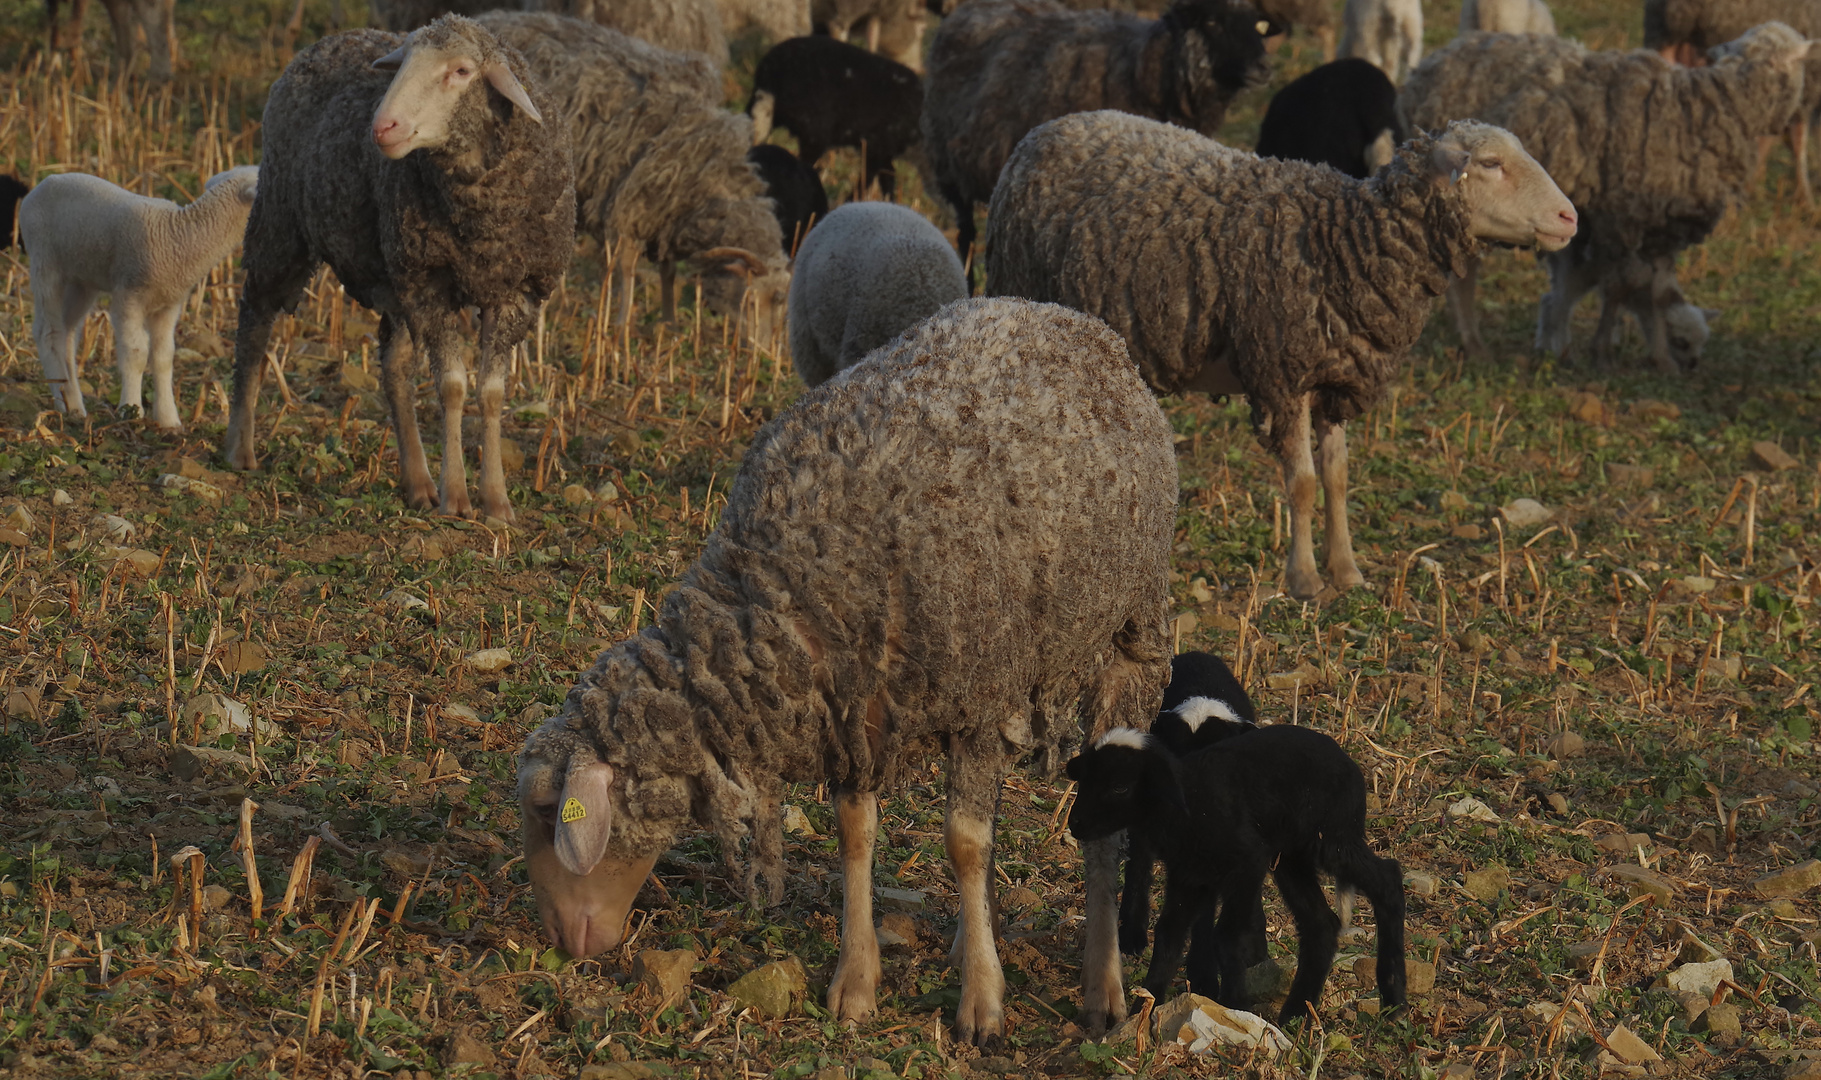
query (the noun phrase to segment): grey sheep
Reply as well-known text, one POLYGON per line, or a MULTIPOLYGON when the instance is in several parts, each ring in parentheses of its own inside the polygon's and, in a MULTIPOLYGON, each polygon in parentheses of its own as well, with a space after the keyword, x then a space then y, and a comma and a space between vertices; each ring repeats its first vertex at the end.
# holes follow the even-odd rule
POLYGON ((1459 29, 1460 34, 1476 32, 1556 34, 1556 29, 1552 14, 1545 0, 1464 0, 1461 10, 1459 29))
POLYGON ((1394 83, 1399 82, 1415 67, 1422 54, 1423 16, 1420 0, 1347 0, 1343 16, 1344 27, 1339 52, 1342 57, 1364 59, 1379 67, 1394 83))
MULTIPOLYGON (((1537 151, 1538 158, 1585 217, 1585 255, 1601 283, 1635 277, 1705 239, 1745 187, 1756 136, 1778 132, 1795 116, 1802 98, 1808 43, 1786 25, 1764 24, 1715 52, 1713 66, 1695 69, 1675 67, 1650 50, 1597 52, 1565 39, 1540 35, 1467 34, 1427 58, 1399 94, 1399 113, 1424 129, 1467 116, 1506 126, 1537 151)), ((1550 256, 1551 291, 1539 308, 1537 347, 1562 353, 1568 345, 1573 255, 1550 256)), ((1468 348, 1481 347, 1474 307, 1475 267, 1470 266, 1450 291, 1450 304, 1468 348)), ((1672 314, 1659 309, 1646 328, 1647 341, 1667 342, 1662 323, 1672 314)), ((1664 370, 1674 370, 1675 359, 1659 348, 1652 357, 1664 370)), ((1678 309, 1673 318, 1693 318, 1688 309, 1678 309)))
POLYGON ((838 41, 846 42, 854 31, 863 29, 866 48, 920 73, 924 70, 922 42, 925 26, 925 0, 813 0, 811 9, 813 25, 838 41))
POLYGON ((1246 393, 1259 439, 1282 464, 1292 522, 1286 589, 1295 598, 1312 599, 1322 588, 1310 535, 1318 483, 1310 439, 1319 441, 1329 574, 1341 590, 1364 583, 1352 553, 1345 508, 1346 458, 1344 423, 1375 405, 1428 319, 1431 303, 1488 241, 1559 249, 1575 235, 1575 214, 1567 199, 1511 134, 1486 124, 1455 123, 1439 136, 1420 135, 1401 146, 1392 162, 1362 182, 1325 166, 1260 158, 1181 129, 1121 113, 1106 111, 1063 117, 1030 133, 1007 163, 988 212, 987 281, 990 292, 1066 304, 1103 319, 1126 339, 1144 380, 1159 392, 1246 393))
POLYGON ((707 56, 717 71, 728 63, 729 52, 723 26, 724 17, 715 0, 521 0, 522 11, 567 16, 598 24, 665 49, 678 52, 696 52, 707 56))
POLYGON ((1021 138, 1040 124, 1065 114, 1113 108, 1212 134, 1223 122, 1228 104, 1244 88, 1261 85, 1269 73, 1263 38, 1277 29, 1241 0, 1178 0, 1158 21, 1107 11, 1069 11, 1051 0, 969 0, 944 20, 932 45, 921 126, 926 157, 936 187, 958 216, 957 248, 966 264, 975 238, 974 205, 989 200, 1002 168, 1021 138))
POLYGON ((817 386, 949 303, 967 296, 967 282, 960 260, 942 232, 914 210, 893 203, 863 202, 841 205, 809 233, 798 251, 789 301, 789 337, 793 366, 805 386, 817 386))
POLYGON ((619 324, 629 323, 636 264, 642 254, 658 264, 664 318, 676 317, 676 261, 691 259, 702 274, 706 303, 716 312, 741 319, 746 334, 755 341, 770 341, 791 280, 773 205, 747 155, 752 142, 750 119, 721 108, 720 74, 698 54, 667 51, 602 26, 548 14, 492 12, 478 21, 522 53, 532 72, 572 127, 580 229, 600 237, 612 255, 619 324), (757 317, 748 324, 744 315, 748 301, 756 307, 757 317))
MULTIPOLYGON (((878 795, 948 756, 946 842, 960 897, 958 1040, 988 1043, 1004 1033, 1003 978, 994 945, 991 863, 995 806, 1003 775, 1022 759, 1053 775, 1077 745, 1123 723, 1149 723, 1170 669, 1165 617, 1178 480, 1169 427, 1116 335, 1095 319, 1063 308, 1002 299, 959 301, 796 402, 753 440, 704 552, 665 599, 655 625, 606 651, 570 692, 563 710, 527 738, 518 767, 526 862, 547 934, 571 955, 585 957, 618 946, 628 909, 655 860, 693 822, 712 826, 729 856, 742 833, 753 837, 756 868, 778 873, 780 783, 826 780, 834 792, 844 883, 843 940, 826 1001, 837 1022, 871 1016, 881 969, 871 910, 878 795)), ((1114 838, 1088 846, 1083 1025, 1095 1030, 1125 1013, 1116 939, 1114 838)))
POLYGON ((477 375, 481 428, 480 510, 489 517, 512 519, 499 443, 507 360, 569 263, 576 215, 567 131, 562 123, 542 119, 554 106, 537 88, 522 57, 472 20, 449 14, 407 36, 362 29, 325 38, 297 55, 270 90, 263 121, 264 157, 245 242, 245 277, 235 349, 235 387, 224 455, 236 469, 256 468, 255 411, 273 320, 295 305, 317 267, 326 261, 351 298, 378 313, 382 381, 398 440, 405 501, 411 506, 471 517, 461 430, 467 375, 454 339, 464 309, 479 308, 477 375), (414 350, 427 356, 442 405, 443 449, 440 490, 432 486, 415 414, 414 350))

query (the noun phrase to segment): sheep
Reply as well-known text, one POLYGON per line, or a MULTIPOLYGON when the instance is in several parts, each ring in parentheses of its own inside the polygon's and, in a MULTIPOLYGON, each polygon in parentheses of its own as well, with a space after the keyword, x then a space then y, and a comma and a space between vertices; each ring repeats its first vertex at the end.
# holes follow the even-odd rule
MULTIPOLYGON (((872 1014, 880 968, 870 909, 878 792, 919 774, 933 755, 948 751, 947 847, 960 892, 958 1040, 987 1044, 1003 1036, 1002 976, 992 940, 992 819, 1003 772, 1021 757, 1052 773, 1081 738, 1149 718, 1169 670, 1165 616, 1177 483, 1169 426, 1137 377, 1123 343, 1098 320, 1060 307, 1002 300, 960 300, 797 401, 754 438, 703 554, 664 601, 656 624, 605 652, 569 694, 561 713, 528 736, 518 765, 526 864, 548 936, 579 958, 618 946, 628 908, 657 857, 692 819, 712 825, 729 854, 749 818, 754 843, 775 845, 778 784, 823 779, 833 787, 844 880, 843 936, 826 1002, 838 1022, 872 1014)), ((1083 1025, 1096 1031, 1123 1016, 1112 882, 1115 839, 1088 845, 1083 1025)))
POLYGON ((263 120, 264 153, 260 186, 246 230, 245 273, 235 348, 235 387, 223 456, 239 470, 256 468, 255 412, 270 331, 277 314, 294 306, 318 265, 327 263, 352 299, 377 312, 382 381, 398 440, 406 504, 472 517, 463 458, 461 424, 466 391, 464 361, 453 340, 457 316, 470 307, 479 309, 477 373, 481 427, 480 509, 488 518, 513 519, 500 453, 500 426, 508 358, 570 262, 576 206, 567 133, 562 122, 544 122, 554 103, 532 82, 524 59, 471 19, 447 14, 406 36, 358 29, 326 38, 299 53, 270 89, 263 120), (415 416, 414 350, 426 354, 442 402, 444 435, 440 490, 433 488, 415 416))
POLYGON ((429 23, 444 14, 451 13, 472 17, 496 8, 501 0, 368 0, 371 23, 376 27, 398 33, 407 33, 429 23))
POLYGON ((1476 32, 1555 34, 1556 30, 1552 14, 1545 0, 1464 0, 1461 10, 1459 33, 1464 34, 1476 32))
MULTIPOLYGON (((174 36, 174 0, 102 0, 113 28, 115 69, 123 75, 132 71, 140 32, 144 34, 149 63, 149 77, 152 82, 167 82, 173 75, 173 57, 176 50, 174 36)), ((57 14, 63 0, 46 0, 46 15, 50 30, 52 51, 64 49, 62 25, 57 14)), ((72 0, 70 25, 75 37, 74 48, 80 52, 82 29, 89 0, 72 0)))
POLYGON ((604 26, 669 51, 700 53, 708 57, 717 72, 729 62, 729 52, 723 27, 723 16, 715 0, 521 0, 522 11, 567 16, 604 26))
POLYGON ((1256 151, 1259 156, 1327 164, 1352 177, 1363 179, 1390 160, 1397 144, 1403 141, 1402 129, 1395 112, 1396 90, 1388 77, 1373 63, 1357 58, 1345 58, 1319 66, 1286 86, 1272 98, 1261 125, 1256 151))
POLYGON ((703 274, 704 299, 714 312, 740 319, 745 334, 754 342, 769 342, 789 285, 788 258, 782 246, 773 205, 747 155, 752 144, 750 120, 722 109, 720 74, 698 54, 670 52, 602 26, 550 14, 492 12, 478 22, 518 50, 572 127, 580 228, 599 237, 611 253, 618 325, 629 328, 636 265, 641 253, 658 264, 663 318, 676 319, 676 261, 690 259, 703 274), (757 318, 745 320, 747 301, 753 302, 757 318))
POLYGON ((957 249, 967 265, 975 238, 974 205, 990 198, 1003 166, 1024 134, 1054 117, 1095 109, 1115 109, 1181 125, 1209 135, 1220 127, 1230 100, 1246 87, 1261 85, 1269 73, 1263 39, 1278 30, 1240 0, 1177 0, 1158 21, 1105 11, 1072 12, 1049 0, 969 0, 942 22, 932 47, 921 123, 925 156, 939 193, 954 209, 958 222, 957 249))
POLYGON ((1378 922, 1377 979, 1383 1005, 1394 1008, 1406 1003, 1402 873, 1395 859, 1376 857, 1365 842, 1366 789, 1360 769, 1334 740, 1318 731, 1291 725, 1272 725, 1225 740, 1180 759, 1154 737, 1127 727, 1108 731, 1066 767, 1079 788, 1068 819, 1071 833, 1085 844, 1126 830, 1143 836, 1167 865, 1165 900, 1145 987, 1159 1002, 1167 995, 1195 919, 1219 905, 1220 916, 1214 928, 1220 971, 1218 1001, 1228 1006, 1242 1005, 1243 971, 1235 937, 1260 897, 1265 875, 1270 872, 1298 927, 1298 957, 1295 977, 1279 1016, 1280 1025, 1306 1015, 1319 998, 1335 954, 1340 922, 1322 895, 1318 873, 1329 873, 1343 889, 1354 888, 1371 902, 1378 922))
POLYGON ((1379 67, 1394 82, 1400 82, 1416 66, 1422 55, 1423 18, 1420 0, 1347 0, 1343 15, 1343 33, 1339 51, 1342 56, 1364 59, 1379 67))
POLYGON ((1392 162, 1365 182, 1322 166, 1259 158, 1181 129, 1120 113, 1102 111, 1057 119, 1029 134, 1010 158, 993 195, 988 217, 987 278, 992 292, 1066 304, 1102 318, 1125 338, 1146 381, 1159 393, 1198 389, 1213 394, 1246 393, 1255 432, 1282 464, 1293 525, 1286 588, 1295 599, 1313 599, 1324 587, 1314 561, 1310 530, 1318 482, 1309 439, 1319 440, 1329 573, 1342 591, 1364 583, 1353 557, 1345 509, 1346 461, 1344 422, 1374 406, 1427 320, 1431 301, 1488 241, 1560 249, 1575 233, 1575 210, 1513 135, 1488 125, 1463 123, 1405 142, 1392 162))
POLYGON ((789 303, 789 339, 793 366, 805 386, 817 386, 948 304, 968 295, 966 276, 954 250, 936 226, 911 209, 890 203, 864 202, 839 206, 804 242, 798 252, 789 303))
POLYGON ((884 198, 895 198, 895 160, 919 142, 923 92, 918 74, 905 66, 830 37, 818 36, 785 40, 767 52, 757 66, 747 112, 754 120, 754 139, 763 142, 773 127, 788 129, 797 140, 802 161, 813 168, 827 149, 840 145, 863 151, 863 190, 877 180, 884 198))
POLYGON ((875 52, 916 72, 924 70, 922 44, 925 4, 920 0, 812 0, 811 10, 812 22, 818 33, 825 34, 836 41, 846 43, 851 32, 864 26, 867 50, 875 52))
POLYGON ((18 204, 31 188, 17 177, 9 174, 0 174, 0 249, 12 246, 15 236, 16 211, 18 204))
MULTIPOLYGON (((1755 135, 1776 133, 1788 124, 1802 100, 1807 42, 1787 27, 1772 22, 1715 51, 1714 66, 1695 69, 1675 67, 1650 50, 1596 52, 1564 39, 1539 35, 1470 34, 1457 39, 1427 58, 1400 92, 1399 110, 1408 122, 1426 129, 1463 116, 1507 126, 1537 153, 1585 218, 1584 260, 1601 283, 1651 274, 1660 262, 1705 239, 1745 185, 1755 135)), ((1573 255, 1549 255, 1551 291, 1539 307, 1537 348, 1562 351, 1568 342, 1573 255)), ((1473 301, 1476 267, 1470 264, 1450 290, 1449 301, 1465 346, 1481 349, 1473 301)), ((1657 310, 1645 334, 1659 368, 1674 371, 1674 360, 1664 351, 1666 310, 1657 310)), ((1666 300, 1681 293, 1677 288, 1660 293, 1666 300)))
POLYGON ((172 376, 176 323, 192 291, 239 243, 256 191, 258 169, 245 165, 210 177, 203 194, 186 207, 129 192, 99 177, 72 173, 46 177, 18 203, 18 233, 29 258, 34 302, 33 334, 55 407, 75 420, 88 416, 79 383, 82 327, 99 294, 109 293, 122 408, 143 412, 143 382, 149 360, 155 390, 151 419, 161 430, 182 431, 172 376))
POLYGON ((1543 299, 1539 316, 1539 347, 1560 354, 1568 349, 1568 316, 1584 295, 1595 288, 1601 288, 1601 316, 1593 339, 1595 360, 1604 363, 1621 329, 1620 312, 1629 312, 1638 323, 1650 355, 1664 358, 1677 369, 1694 368, 1710 335, 1709 320, 1718 316, 1719 310, 1697 307, 1689 301, 1676 278, 1673 255, 1660 255, 1648 262, 1636 257, 1620 259, 1615 267, 1603 265, 1596 258, 1589 233, 1582 233, 1562 254, 1551 256, 1546 264, 1552 284, 1543 299))
POLYGON ((774 42, 807 35, 812 32, 811 10, 809 0, 718 0, 724 34, 730 37, 750 31, 755 31, 774 42))
POLYGON ((815 223, 828 215, 829 205, 826 192, 817 172, 783 147, 762 143, 752 147, 747 156, 761 178, 767 195, 773 202, 784 250, 793 253, 815 223))

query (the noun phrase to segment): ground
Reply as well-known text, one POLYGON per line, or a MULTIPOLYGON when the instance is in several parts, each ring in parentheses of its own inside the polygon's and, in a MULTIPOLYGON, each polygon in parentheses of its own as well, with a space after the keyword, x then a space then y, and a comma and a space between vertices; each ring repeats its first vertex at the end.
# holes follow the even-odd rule
MULTIPOLYGON (((1387 401, 1353 426, 1356 534, 1367 588, 1306 606, 1281 595, 1282 491, 1239 402, 1166 398, 1183 478, 1174 592, 1180 645, 1233 657, 1268 719, 1330 731, 1362 765, 1372 792, 1369 840, 1408 871, 1411 958, 1435 966, 1434 987, 1386 1017, 1352 968, 1374 939, 1349 940, 1318 1013, 1277 1059, 1120 1037, 1093 1043, 1074 1024, 1082 903, 1078 852, 1065 831, 1067 786, 1015 775, 1001 807, 997 869, 1010 1000, 1008 1045, 984 1058, 947 1038, 958 985, 946 959, 955 892, 942 855, 939 775, 892 793, 882 812, 878 878, 904 943, 887 948, 881 1013, 856 1029, 834 1024, 817 1005, 835 958, 839 877, 825 792, 799 787, 784 906, 751 910, 703 834, 661 860, 622 950, 581 966, 545 949, 518 850, 514 750, 603 647, 643 623, 712 530, 728 481, 753 433, 800 390, 779 348, 736 347, 713 315, 658 325, 648 284, 628 351, 603 330, 600 259, 586 244, 514 372, 509 398, 515 526, 406 511, 373 380, 372 322, 323 277, 278 336, 284 387, 267 387, 259 471, 237 475, 219 457, 235 297, 232 265, 216 272, 184 318, 178 387, 187 432, 167 437, 107 408, 117 389, 105 319, 90 323, 91 423, 69 424, 52 409, 35 357, 24 255, 0 253, 0 806, 0 1069, 10 1076, 320 1077, 486 1075, 777 1077, 1124 1074, 1593 1076, 1646 1042, 1670 1074, 1763 1077, 1820 1043, 1814 886, 1781 897, 1759 879, 1821 855, 1812 694, 1821 501, 1816 215, 1795 205, 1781 152, 1768 180, 1681 270, 1695 302, 1724 309, 1698 371, 1654 374, 1633 335, 1610 370, 1533 356, 1528 331, 1542 276, 1529 254, 1497 254, 1481 278, 1491 357, 1465 358, 1439 311, 1387 401), (1701 950, 1690 933, 1730 960, 1741 1032, 1698 1020, 1652 982, 1701 950), (806 967, 809 992, 787 1019, 766 1019, 725 993, 739 975, 792 954, 806 967), (693 951, 693 988, 667 1009, 630 978, 633 957, 649 948, 693 951), (470 658, 503 648, 503 668, 470 658)), ((29 177, 76 168, 184 201, 217 169, 255 159, 263 91, 284 60, 290 4, 180 4, 181 72, 168 92, 107 82, 105 20, 91 11, 83 63, 46 56, 37 3, 0 0, 0 164, 29 177)), ((1638 41, 1635 5, 1558 4, 1563 30, 1608 48, 1638 41)), ((1227 135, 1248 146, 1268 90, 1243 97, 1227 135)), ((1278 49, 1278 86, 1317 60, 1297 36, 1278 49)), ((833 194, 851 195, 856 159, 844 151, 826 169, 833 194)), ((1272 906, 1273 950, 1288 965, 1295 935, 1272 906)), ((301 41, 325 32, 327 5, 308 0, 301 41)), ((1454 7, 1430 8, 1432 45, 1451 35, 1454 7)))

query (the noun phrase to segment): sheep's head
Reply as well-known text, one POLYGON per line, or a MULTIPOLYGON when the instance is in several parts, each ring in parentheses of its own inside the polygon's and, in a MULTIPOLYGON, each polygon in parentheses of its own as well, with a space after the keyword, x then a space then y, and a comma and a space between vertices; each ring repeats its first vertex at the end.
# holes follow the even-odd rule
MULTIPOLYGON (((734 318, 739 332, 746 341, 761 347, 773 347, 775 334, 782 330, 791 275, 781 251, 769 260, 745 248, 717 247, 697 254, 692 261, 702 272, 704 297, 710 309, 721 316, 734 318)), ((774 238, 779 234, 773 218, 768 229, 774 238)))
POLYGON ((1270 74, 1265 38, 1284 33, 1284 28, 1261 15, 1253 6, 1236 0, 1177 0, 1163 16, 1162 25, 1178 43, 1176 65, 1181 107, 1188 119, 1217 121, 1217 117, 1203 115, 1224 110, 1225 101, 1241 89, 1263 86, 1270 74))
POLYGON ((1568 245, 1577 231, 1577 212, 1547 172, 1524 148, 1516 136, 1501 128, 1473 121, 1454 121, 1433 143, 1428 162, 1429 175, 1438 184, 1458 185, 1469 213, 1469 232, 1478 239, 1557 252, 1568 245))
POLYGON ((1701 308, 1685 302, 1669 305, 1663 313, 1669 356, 1684 370, 1694 367, 1699 360, 1710 334, 1709 320, 1721 314, 1718 309, 1701 308))
POLYGON ((434 149, 447 143, 451 132, 451 120, 464 97, 472 91, 484 94, 489 86, 540 125, 543 117, 508 64, 504 48, 490 32, 474 21, 457 15, 446 15, 411 33, 402 47, 373 62, 374 69, 396 73, 372 119, 372 138, 386 158, 397 160, 418 149, 434 149))
POLYGON ((1149 818, 1159 806, 1184 807, 1182 786, 1176 757, 1151 736, 1131 728, 1113 728, 1066 765, 1066 774, 1077 783, 1077 794, 1069 816, 1069 831, 1082 842, 1104 838, 1149 818))
POLYGON ((222 187, 235 193, 243 204, 250 207, 256 194, 258 171, 257 166, 241 166, 215 174, 205 184, 205 191, 213 191, 222 187))
POLYGON ((1785 23, 1773 21, 1760 24, 1751 28, 1737 38, 1709 49, 1707 56, 1711 63, 1718 64, 1732 58, 1767 62, 1792 72, 1800 72, 1813 44, 1785 23))

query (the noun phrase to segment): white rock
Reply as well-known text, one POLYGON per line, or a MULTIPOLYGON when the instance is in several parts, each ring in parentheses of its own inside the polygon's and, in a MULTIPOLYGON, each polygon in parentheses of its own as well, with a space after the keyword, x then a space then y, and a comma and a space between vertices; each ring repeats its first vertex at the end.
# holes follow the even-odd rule
MULTIPOLYGON (((183 722, 187 725, 201 724, 204 734, 217 734, 227 729, 240 734, 252 732, 255 721, 246 705, 218 692, 193 696, 184 706, 181 713, 183 722)), ((275 725, 263 719, 257 722, 261 735, 275 731, 275 725)))
POLYGON ((221 488, 208 482, 176 474, 162 474, 157 485, 170 494, 188 494, 212 503, 220 502, 224 494, 221 488))
POLYGON ((117 541, 123 542, 131 540, 136 531, 136 526, 130 521, 120 516, 113 514, 100 514, 93 519, 93 523, 99 526, 111 538, 117 541))
POLYGON ((1720 959, 1710 962, 1685 964, 1668 973, 1665 980, 1670 990, 1693 993, 1710 998, 1722 980, 1733 980, 1734 972, 1729 960, 1720 959))
POLYGON ((6 526, 22 533, 30 535, 36 520, 27 507, 21 504, 14 504, 6 508, 4 517, 0 519, 6 526))
POLYGON ((1447 816, 1458 819, 1462 818, 1489 823, 1496 823, 1501 820, 1498 814, 1483 802, 1473 797, 1465 797, 1447 807, 1447 816))
POLYGON ((404 611, 415 609, 425 609, 429 607, 427 601, 402 588, 395 588, 384 595, 381 599, 382 604, 404 611))
POLYGON ((1542 525, 1553 516, 1552 511, 1533 499, 1519 498, 1501 508, 1500 512, 1507 524, 1515 528, 1530 528, 1542 525))
POLYGON ((782 816, 782 824, 783 830, 786 834, 810 836, 818 835, 801 807, 794 805, 785 805, 782 816))
POLYGON ((467 656, 464 662, 472 669, 485 673, 494 673, 502 670, 513 662, 510 651, 505 648, 491 648, 477 651, 467 656))
POLYGON ((58 488, 53 490, 51 498, 52 505, 56 507, 66 507, 72 505, 74 500, 66 490, 58 488))
POLYGON ((441 710, 443 715, 450 716, 476 724, 481 723, 481 717, 477 710, 468 705, 457 703, 452 703, 443 706, 441 710))
POLYGON ((605 481, 596 488, 594 494, 597 499, 603 502, 612 502, 618 499, 620 494, 616 486, 610 481, 605 481))

